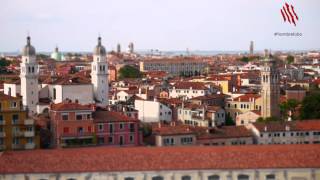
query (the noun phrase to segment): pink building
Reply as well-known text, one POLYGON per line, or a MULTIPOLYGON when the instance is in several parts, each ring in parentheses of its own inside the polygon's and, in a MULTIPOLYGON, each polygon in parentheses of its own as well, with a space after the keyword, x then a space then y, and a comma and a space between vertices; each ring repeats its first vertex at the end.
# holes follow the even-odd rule
POLYGON ((93 115, 95 125, 97 140, 97 145, 124 146, 137 146, 141 144, 142 140, 142 134, 139 130, 139 119, 131 118, 122 114, 118 112, 104 111, 96 111, 93 115))
POLYGON ((53 137, 53 146, 58 147, 75 146, 88 145, 95 144, 94 140, 95 128, 94 122, 92 116, 93 111, 94 113, 94 107, 91 105, 82 105, 76 102, 67 101, 60 103, 51 105, 50 108, 51 129, 53 137))

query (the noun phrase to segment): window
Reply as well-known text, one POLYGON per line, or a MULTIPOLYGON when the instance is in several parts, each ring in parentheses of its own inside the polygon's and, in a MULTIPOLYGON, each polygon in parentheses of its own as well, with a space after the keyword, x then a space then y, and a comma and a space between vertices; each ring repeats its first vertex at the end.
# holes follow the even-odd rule
POLYGON ((68 120, 68 114, 62 114, 62 120, 68 120))
POLYGON ((165 179, 161 176, 156 176, 151 178, 153 179, 151 180, 163 180, 165 179))
POLYGON ((17 102, 13 101, 15 102, 11 102, 10 105, 11 108, 16 108, 17 106, 17 102))
POLYGON ((19 115, 18 114, 14 114, 13 116, 12 114, 12 124, 17 124, 19 120, 19 115))
POLYGON ((78 127, 78 133, 81 134, 83 133, 83 127, 78 127))
POLYGON ((125 137, 121 136, 119 138, 119 144, 122 145, 124 144, 124 138, 125 137))
POLYGON ((16 145, 20 144, 20 142, 19 138, 13 138, 12 140, 12 144, 16 145))
POLYGON ((135 132, 135 126, 132 122, 129 126, 130 126, 130 132, 135 132))
POLYGON ((108 142, 109 144, 113 144, 113 137, 111 136, 108 137, 108 142))
POLYGON ((28 137, 27 139, 27 143, 32 144, 33 142, 33 138, 32 137, 28 137))
POLYGON ((82 120, 82 115, 81 114, 77 114, 76 116, 76 120, 82 120))
POLYGON ((87 120, 90 120, 91 118, 91 114, 87 114, 86 116, 87 120))
POLYGON ((191 180, 191 177, 189 176, 183 176, 182 175, 181 180, 191 180))
POLYGON ((238 175, 238 180, 249 180, 249 176, 248 175, 244 175, 240 174, 242 175, 238 175))
POLYGON ((271 174, 267 175, 266 176, 266 180, 275 180, 275 178, 276 180, 275 175, 271 174))
POLYGON ((101 131, 99 132, 103 131, 104 127, 103 128, 103 124, 98 124, 98 131, 101 131))
POLYGON ((98 137, 98 144, 104 144, 104 137, 98 137))
POLYGON ((132 135, 131 134, 129 138, 131 143, 135 142, 134 141, 134 136, 132 135))
POLYGON ((114 131, 113 126, 113 124, 109 124, 109 132, 113 133, 112 132, 114 131))
POLYGON ((3 116, 4 115, 0 115, 0 124, 3 124, 4 123, 3 116))
POLYGON ((124 124, 122 123, 119 124, 119 129, 124 129, 124 124))
POLYGON ((208 180, 220 180, 220 177, 217 175, 210 175, 212 176, 208 176, 208 180))

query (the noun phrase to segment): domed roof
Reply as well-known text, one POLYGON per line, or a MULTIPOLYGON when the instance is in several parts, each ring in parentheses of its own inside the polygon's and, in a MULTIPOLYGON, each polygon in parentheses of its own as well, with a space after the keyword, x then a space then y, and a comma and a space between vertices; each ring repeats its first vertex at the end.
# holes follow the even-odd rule
POLYGON ((95 48, 93 53, 94 55, 98 55, 105 56, 106 55, 106 51, 105 47, 101 44, 101 37, 98 37, 98 44, 95 48))
POLYGON ((36 51, 34 47, 31 45, 30 40, 31 39, 28 35, 27 39, 27 43, 23 49, 22 52, 22 56, 34 56, 36 55, 36 51))

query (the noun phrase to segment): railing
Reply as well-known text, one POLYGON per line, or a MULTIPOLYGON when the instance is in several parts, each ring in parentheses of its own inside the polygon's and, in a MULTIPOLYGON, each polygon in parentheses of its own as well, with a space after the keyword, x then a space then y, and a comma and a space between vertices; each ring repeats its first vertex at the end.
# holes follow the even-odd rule
POLYGON ((25 144, 25 149, 34 149, 35 147, 35 143, 29 143, 25 144))
POLYGON ((89 136, 93 136, 93 132, 83 132, 79 133, 64 133, 63 132, 62 137, 78 137, 89 136))
POLYGON ((6 133, 4 132, 0 132, 0 136, 1 138, 6 136, 6 133))
POLYGON ((25 131, 24 134, 25 137, 34 137, 35 136, 35 132, 33 131, 25 131))
POLYGON ((0 150, 2 150, 6 149, 6 146, 4 145, 0 145, 0 150))
POLYGON ((12 132, 12 135, 17 137, 18 136, 24 136, 24 132, 19 131, 16 131, 12 132))
POLYGON ((34 120, 32 119, 25 119, 24 122, 25 125, 33 125, 34 124, 34 120))
POLYGON ((24 145, 22 144, 12 144, 12 149, 24 149, 24 145))

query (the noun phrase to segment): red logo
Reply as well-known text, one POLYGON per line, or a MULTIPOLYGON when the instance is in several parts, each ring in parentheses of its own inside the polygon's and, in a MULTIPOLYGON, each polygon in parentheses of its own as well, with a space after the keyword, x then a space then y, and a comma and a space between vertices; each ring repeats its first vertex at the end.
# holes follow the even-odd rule
POLYGON ((285 3, 285 4, 281 10, 280 10, 285 23, 287 20, 291 25, 291 23, 295 25, 296 27, 296 21, 300 20, 299 19, 294 9, 294 6, 290 5, 287 3, 285 3))

